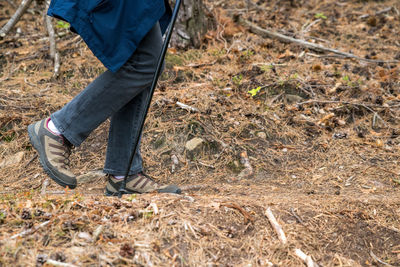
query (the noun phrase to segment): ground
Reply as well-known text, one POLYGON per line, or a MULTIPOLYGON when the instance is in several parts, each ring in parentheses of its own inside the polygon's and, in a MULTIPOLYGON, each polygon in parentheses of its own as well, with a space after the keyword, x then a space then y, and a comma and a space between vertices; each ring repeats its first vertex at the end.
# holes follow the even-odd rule
MULTIPOLYGON (((143 135, 142 151, 146 172, 162 183, 175 183, 183 188, 183 195, 153 194, 125 196, 121 199, 103 197, 105 178, 101 173, 107 138, 107 121, 73 152, 71 167, 80 179, 76 190, 63 190, 47 178, 28 139, 26 127, 59 109, 99 74, 105 70, 80 39, 56 21, 57 43, 62 61, 60 77, 53 77, 53 63, 48 54, 48 38, 42 22, 43 6, 35 2, 12 32, 0 41, 0 261, 4 266, 51 265, 48 259, 80 266, 300 266, 304 264, 293 252, 299 248, 321 266, 400 266, 400 170, 399 166, 400 48, 400 3, 396 0, 370 1, 283 1, 223 1, 207 2, 208 11, 218 22, 205 36, 202 48, 183 50, 170 49, 165 70, 154 97, 143 135), (260 27, 356 55, 367 60, 349 59, 266 38, 253 33, 239 22, 246 18, 260 27), (265 214, 269 207, 288 238, 283 245, 265 214), (186 143, 196 137, 202 139, 202 144, 192 152, 185 148, 186 143), (193 107, 196 112, 180 108, 177 101, 193 107), (367 62, 368 58, 383 62, 367 62)), ((4 24, 15 10, 8 1, 0 1, 0 25, 4 24)))

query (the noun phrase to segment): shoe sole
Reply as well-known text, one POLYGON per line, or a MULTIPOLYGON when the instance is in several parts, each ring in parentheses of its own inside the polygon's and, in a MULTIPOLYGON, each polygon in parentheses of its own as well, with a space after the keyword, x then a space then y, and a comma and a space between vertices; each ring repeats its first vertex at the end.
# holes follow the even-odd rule
POLYGON ((67 187, 71 189, 75 189, 76 185, 67 184, 58 178, 47 165, 45 160, 43 160, 44 156, 44 151, 42 150, 40 141, 37 136, 34 132, 34 126, 33 124, 28 126, 28 133, 30 141, 33 146, 37 151, 39 154, 39 160, 44 170, 48 175, 51 179, 61 186, 63 187, 67 187))
POLYGON ((117 196, 120 194, 117 192, 112 192, 107 189, 105 191, 105 196, 110 197, 117 196))
MULTIPOLYGON (((119 190, 118 192, 114 192, 107 189, 107 188, 106 186, 105 192, 105 196, 119 196, 119 190)), ((126 192, 124 193, 123 194, 123 195, 128 194, 126 195, 135 194, 143 194, 139 192, 126 192)))

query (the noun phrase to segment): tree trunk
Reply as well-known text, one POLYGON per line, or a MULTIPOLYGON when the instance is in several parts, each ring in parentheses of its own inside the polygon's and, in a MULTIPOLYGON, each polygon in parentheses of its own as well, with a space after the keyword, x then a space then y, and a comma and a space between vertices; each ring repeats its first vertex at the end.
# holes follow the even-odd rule
MULTIPOLYGON (((181 48, 185 48, 192 47, 199 48, 201 45, 203 37, 209 29, 214 27, 215 24, 213 18, 209 15, 207 10, 202 0, 182 0, 182 4, 179 13, 175 27, 175 29, 171 39, 171 46, 181 48)), ((172 4, 175 4, 175 0, 171 0, 172 4)))

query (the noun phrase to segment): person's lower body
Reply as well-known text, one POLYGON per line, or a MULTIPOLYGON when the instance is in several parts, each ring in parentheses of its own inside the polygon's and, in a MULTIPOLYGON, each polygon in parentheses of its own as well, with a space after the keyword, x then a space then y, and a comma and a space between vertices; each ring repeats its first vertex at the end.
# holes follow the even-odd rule
MULTIPOLYGON (((149 32, 141 42, 132 56, 117 72, 106 71, 85 88, 82 92, 60 110, 50 116, 52 122, 60 134, 74 146, 79 146, 89 135, 95 129, 109 117, 111 121, 109 132, 108 142, 104 172, 111 176, 109 183, 113 181, 114 188, 118 183, 115 179, 124 175, 128 169, 129 159, 135 143, 140 136, 141 119, 146 110, 150 87, 161 49, 162 43, 161 31, 158 22, 149 32)), ((142 175, 142 158, 138 147, 132 164, 129 168, 129 173, 134 179, 132 192, 141 192, 151 191, 149 186, 153 183, 157 186, 155 182, 142 175)), ((34 133, 34 126, 32 126, 29 133, 35 147, 39 152, 41 159, 46 156, 46 150, 48 155, 60 156, 61 152, 45 148, 45 141, 39 142, 39 125, 34 133), (42 156, 39 150, 42 145, 42 156)), ((52 176, 56 176, 52 168, 44 166, 49 175, 57 182, 52 176)), ((47 123, 43 123, 42 130, 46 131, 47 123)), ((55 159, 54 163, 63 159, 55 159)), ((72 182, 69 186, 74 187, 72 182)))

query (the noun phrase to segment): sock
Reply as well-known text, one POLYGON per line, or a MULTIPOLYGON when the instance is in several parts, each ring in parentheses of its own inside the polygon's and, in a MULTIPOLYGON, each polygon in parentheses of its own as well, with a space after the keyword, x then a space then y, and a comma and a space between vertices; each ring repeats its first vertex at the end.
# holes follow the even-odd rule
POLYGON ((54 134, 59 135, 61 135, 61 131, 60 133, 59 131, 54 124, 51 119, 50 119, 47 124, 48 129, 54 134))
POLYGON ((122 180, 125 176, 114 176, 114 178, 118 180, 122 180))

